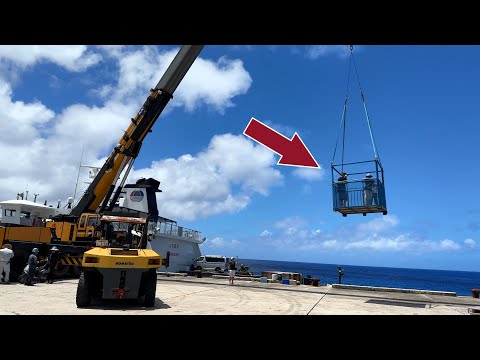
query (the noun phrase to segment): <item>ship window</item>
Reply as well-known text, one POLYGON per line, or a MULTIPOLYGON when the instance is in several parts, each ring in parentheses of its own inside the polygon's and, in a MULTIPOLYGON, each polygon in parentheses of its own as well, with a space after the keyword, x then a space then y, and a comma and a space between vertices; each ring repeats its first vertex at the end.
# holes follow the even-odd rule
POLYGON ((5 216, 9 216, 11 217, 15 216, 16 212, 16 210, 6 209, 5 210, 5 216))

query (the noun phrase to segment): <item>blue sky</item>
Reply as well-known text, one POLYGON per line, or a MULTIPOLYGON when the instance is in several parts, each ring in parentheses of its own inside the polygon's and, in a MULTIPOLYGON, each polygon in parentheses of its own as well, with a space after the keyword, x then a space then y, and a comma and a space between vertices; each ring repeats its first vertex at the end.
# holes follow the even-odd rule
MULTIPOLYGON (((480 54, 480 46, 387 46, 381 45, 355 46, 354 53, 379 154, 384 168, 388 215, 375 214, 342 216, 333 211, 330 166, 339 129, 346 88, 349 56, 348 46, 263 45, 229 46, 206 45, 144 143, 129 178, 153 177, 160 181, 163 192, 157 195, 161 215, 176 220, 179 225, 200 231, 208 238, 201 247, 202 253, 213 253, 244 258, 357 265, 478 271, 480 208, 477 186, 468 182, 480 177, 477 160, 480 125, 477 106, 480 54), (297 132, 321 168, 309 169, 275 165, 280 157, 242 134, 252 116, 290 138, 297 132)), ((57 46, 0 46, 0 146, 3 162, 0 178, 0 198, 7 200, 26 190, 51 204, 73 195, 82 151, 84 164, 100 167, 180 46, 57 46)), ((350 92, 345 157, 346 161, 372 160, 374 155, 356 83, 352 82, 350 92)), ((88 175, 82 173, 79 190, 88 175)))

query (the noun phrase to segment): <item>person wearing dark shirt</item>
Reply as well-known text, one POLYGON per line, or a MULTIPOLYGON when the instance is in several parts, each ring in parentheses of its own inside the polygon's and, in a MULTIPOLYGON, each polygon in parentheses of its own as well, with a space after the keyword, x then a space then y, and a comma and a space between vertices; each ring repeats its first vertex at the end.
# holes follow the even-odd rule
POLYGON ((234 279, 236 268, 236 263, 234 257, 231 257, 229 264, 229 268, 228 266, 229 272, 229 282, 230 284, 234 284, 234 279))
POLYGON ((338 284, 341 284, 342 278, 343 274, 344 276, 344 271, 341 266, 338 266, 338 284))
POLYGON ((348 203, 347 181, 347 173, 343 172, 337 181, 337 188, 339 203, 339 207, 346 207, 347 201, 348 203))
POLYGON ((28 260, 28 274, 27 279, 25 285, 29 286, 33 286, 34 284, 32 283, 34 279, 35 274, 38 263, 37 255, 39 252, 38 248, 33 248, 28 260))
POLYGON ((49 269, 46 279, 46 283, 53 284, 53 283, 55 276, 55 272, 60 258, 60 254, 59 249, 55 246, 53 246, 51 250, 51 254, 50 254, 48 259, 49 269))

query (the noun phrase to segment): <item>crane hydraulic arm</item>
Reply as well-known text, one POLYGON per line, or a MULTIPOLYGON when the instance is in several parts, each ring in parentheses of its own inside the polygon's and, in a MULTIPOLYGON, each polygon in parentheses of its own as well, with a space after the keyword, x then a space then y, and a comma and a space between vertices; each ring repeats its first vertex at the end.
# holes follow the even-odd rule
MULTIPOLYGON (((106 207, 108 200, 111 196, 120 175, 124 169, 128 166, 123 182, 139 153, 143 140, 151 130, 155 122, 173 96, 174 92, 195 60, 202 49, 204 45, 183 45, 154 89, 151 90, 148 97, 136 116, 132 118, 131 123, 82 197, 70 213, 71 216, 79 216, 83 213, 92 213, 98 211, 103 200, 102 209, 106 207)), ((114 199, 120 195, 120 190, 111 201, 113 207, 114 199)), ((117 189, 121 190, 122 185, 117 189)))

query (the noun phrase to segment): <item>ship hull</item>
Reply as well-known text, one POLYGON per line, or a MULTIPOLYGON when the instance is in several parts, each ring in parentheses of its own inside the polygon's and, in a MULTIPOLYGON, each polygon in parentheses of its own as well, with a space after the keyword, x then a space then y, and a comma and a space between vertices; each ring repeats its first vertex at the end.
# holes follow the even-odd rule
POLYGON ((199 247, 200 241, 174 235, 162 234, 156 234, 155 238, 151 240, 150 244, 153 250, 159 254, 164 258, 166 258, 168 252, 170 252, 169 265, 167 269, 164 265, 156 271, 158 272, 186 272, 190 271, 190 267, 194 260, 202 255, 199 247))

